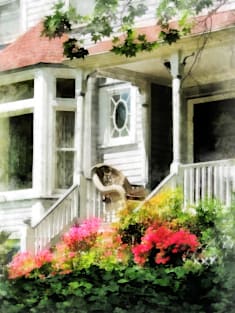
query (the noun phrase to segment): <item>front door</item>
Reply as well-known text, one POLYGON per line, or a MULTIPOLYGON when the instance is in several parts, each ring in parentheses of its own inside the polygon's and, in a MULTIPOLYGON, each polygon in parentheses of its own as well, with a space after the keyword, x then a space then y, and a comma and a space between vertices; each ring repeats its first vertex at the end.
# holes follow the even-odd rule
POLYGON ((225 99, 227 100, 222 100, 204 103, 199 103, 194 105, 194 120, 193 118, 194 126, 194 161, 197 162, 209 161, 233 158, 235 157, 235 99, 225 99))
POLYGON ((170 87, 163 86, 152 84, 151 89, 151 141, 150 148, 151 146, 150 175, 151 189, 157 186, 169 173, 170 169, 170 165, 172 162, 172 154, 173 156, 172 147, 172 91, 170 87))

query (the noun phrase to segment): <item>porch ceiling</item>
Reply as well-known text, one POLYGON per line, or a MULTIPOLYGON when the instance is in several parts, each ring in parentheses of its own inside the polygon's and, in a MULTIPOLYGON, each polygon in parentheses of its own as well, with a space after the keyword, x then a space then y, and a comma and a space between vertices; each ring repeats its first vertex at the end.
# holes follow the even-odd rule
POLYGON ((129 77, 131 75, 137 78, 149 78, 162 84, 171 85, 171 76, 168 69, 164 66, 164 62, 169 60, 170 56, 178 50, 182 50, 182 60, 187 57, 185 69, 186 76, 185 83, 185 87, 207 84, 231 79, 235 77, 235 27, 231 27, 226 29, 216 31, 208 35, 208 39, 204 46, 204 40, 202 35, 193 36, 185 38, 170 46, 165 45, 150 53, 142 53, 133 58, 128 58, 121 56, 117 56, 109 52, 89 56, 85 61, 81 60, 65 61, 69 66, 83 68, 87 70, 98 70, 118 76, 129 77))

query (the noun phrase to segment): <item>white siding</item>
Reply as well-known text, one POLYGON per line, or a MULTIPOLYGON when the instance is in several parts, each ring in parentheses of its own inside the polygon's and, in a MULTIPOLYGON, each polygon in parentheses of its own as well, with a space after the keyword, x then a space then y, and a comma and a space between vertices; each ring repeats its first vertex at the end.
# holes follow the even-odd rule
POLYGON ((18 238, 20 237, 20 230, 24 224, 23 223, 24 220, 31 218, 32 212, 32 208, 31 206, 23 207, 19 207, 15 205, 10 206, 12 207, 8 206, 0 209, 0 231, 5 230, 10 232, 11 233, 11 237, 18 238))
POLYGON ((35 1, 29 0, 25 0, 25 9, 26 23, 26 27, 27 29, 33 26, 39 22, 44 16, 48 15, 53 5, 53 4, 57 2, 56 0, 39 0, 35 1))
POLYGON ((99 153, 103 162, 120 170, 121 170, 131 183, 136 184, 145 184, 147 179, 145 175, 146 160, 145 156, 143 136, 142 110, 141 96, 138 92, 136 107, 136 138, 135 143, 131 144, 123 144, 119 146, 104 148, 100 149, 99 153))

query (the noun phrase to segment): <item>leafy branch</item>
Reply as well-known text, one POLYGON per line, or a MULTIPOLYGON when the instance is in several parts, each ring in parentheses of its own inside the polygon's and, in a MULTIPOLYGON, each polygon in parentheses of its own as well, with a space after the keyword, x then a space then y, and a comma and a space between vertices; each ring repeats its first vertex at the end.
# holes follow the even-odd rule
POLYGON ((147 6, 144 1, 128 0, 95 0, 95 6, 91 15, 87 16, 79 15, 73 7, 69 7, 66 11, 63 2, 59 2, 54 6, 52 15, 49 15, 44 18, 42 35, 51 39, 57 37, 70 33, 75 30, 77 25, 84 25, 79 27, 76 33, 76 38, 70 38, 63 43, 64 51, 64 55, 70 59, 77 58, 83 58, 89 54, 87 49, 84 46, 84 38, 89 36, 92 42, 96 43, 106 38, 111 38, 113 45, 111 51, 119 55, 123 55, 127 57, 135 57, 138 52, 145 51, 151 51, 159 46, 159 43, 165 43, 170 45, 191 32, 193 25, 193 18, 203 10, 213 8, 208 14, 208 16, 215 13, 215 11, 229 0, 161 0, 158 5, 156 11, 156 16, 160 30, 159 36, 154 40, 150 41, 145 34, 138 34, 134 29, 136 18, 143 16, 147 11, 147 6), (177 18, 177 26, 171 27, 171 21, 177 18), (116 35, 121 33, 122 36, 116 35))

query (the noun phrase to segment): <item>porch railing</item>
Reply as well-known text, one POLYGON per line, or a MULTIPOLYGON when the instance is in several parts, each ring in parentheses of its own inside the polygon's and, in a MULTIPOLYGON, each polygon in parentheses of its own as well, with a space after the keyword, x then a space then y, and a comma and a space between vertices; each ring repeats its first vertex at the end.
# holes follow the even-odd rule
POLYGON ((154 189, 153 190, 139 205, 135 208, 135 211, 137 211, 149 200, 163 190, 163 189, 168 188, 175 188, 177 185, 177 176, 175 173, 171 173, 173 174, 170 174, 154 189))
MULTIPOLYGON (((104 222, 111 222, 112 218, 111 213, 105 211, 105 207, 100 194, 96 189, 91 180, 84 178, 81 183, 80 188, 76 185, 72 186, 45 214, 37 224, 27 227, 27 232, 25 236, 24 249, 35 253, 40 250, 54 243, 59 237, 64 232, 75 222, 85 218, 94 217, 100 217, 104 218, 104 222), (79 188, 81 193, 87 196, 82 198, 81 209, 79 206, 79 188)), ((178 174, 169 174, 140 204, 136 209, 142 205, 151 198, 165 188, 169 188, 182 187, 184 198, 184 205, 186 206, 198 204, 199 202, 207 197, 212 198, 217 198, 223 204, 227 206, 231 204, 235 190, 235 159, 217 161, 180 165, 178 174)))
POLYGON ((46 247, 50 244, 60 236, 62 231, 64 232, 67 228, 72 225, 75 220, 79 218, 80 214, 79 209, 79 192, 78 185, 74 185, 48 210, 38 223, 32 226, 27 227, 27 232, 25 236, 25 249, 34 253, 36 253, 46 247))
POLYGON ((214 198, 218 199, 221 203, 227 206, 231 205, 233 198, 233 194, 235 190, 235 159, 230 159, 228 160, 224 160, 198 163, 183 165, 180 167, 179 184, 183 187, 184 201, 185 206, 197 204, 203 199, 207 198, 214 198))

